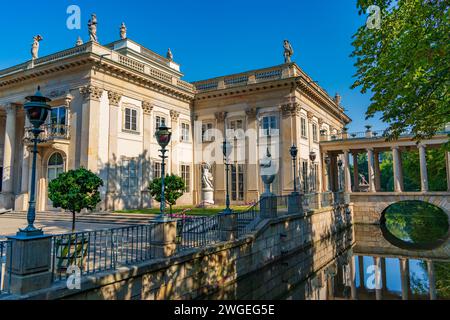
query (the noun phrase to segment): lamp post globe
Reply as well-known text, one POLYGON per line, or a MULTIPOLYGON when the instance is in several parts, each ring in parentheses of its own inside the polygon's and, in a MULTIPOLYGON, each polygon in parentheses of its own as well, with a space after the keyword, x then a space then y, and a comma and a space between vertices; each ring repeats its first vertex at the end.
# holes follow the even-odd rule
POLYGON ((169 150, 165 149, 170 142, 172 134, 171 129, 162 124, 157 130, 155 134, 157 141, 161 148, 159 151, 161 152, 160 158, 162 159, 161 170, 161 191, 160 214, 160 218, 164 218, 165 212, 165 159, 167 159, 166 152, 169 150))
POLYGON ((30 187, 29 202, 27 217, 28 226, 24 229, 20 229, 17 234, 18 236, 31 237, 44 235, 42 229, 37 229, 34 225, 36 214, 36 192, 35 188, 36 182, 36 175, 37 145, 39 141, 39 134, 44 131, 40 127, 46 122, 51 106, 47 104, 52 101, 50 98, 44 97, 40 91, 40 86, 37 91, 33 96, 27 96, 26 98, 27 102, 23 105, 28 119, 33 126, 33 127, 30 131, 34 134, 33 143, 33 148, 32 171, 30 187))
POLYGON ((226 138, 223 140, 222 150, 224 158, 224 163, 226 170, 226 207, 223 213, 224 214, 231 214, 232 212, 230 205, 229 184, 229 165, 228 160, 232 152, 232 145, 228 142, 226 138))

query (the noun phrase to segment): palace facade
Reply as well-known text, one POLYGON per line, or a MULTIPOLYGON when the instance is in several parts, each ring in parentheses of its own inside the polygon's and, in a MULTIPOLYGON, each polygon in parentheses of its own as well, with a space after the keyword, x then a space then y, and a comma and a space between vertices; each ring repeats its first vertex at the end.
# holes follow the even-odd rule
POLYGON ((294 144, 298 147, 297 172, 299 187, 305 192, 323 191, 327 188, 323 183, 326 171, 319 143, 321 135, 339 134, 350 120, 345 114, 337 94, 333 99, 294 63, 288 62, 277 66, 190 83, 183 81, 179 65, 172 60, 171 54, 166 58, 129 39, 122 39, 107 45, 101 45, 94 41, 84 44, 78 43, 75 47, 0 71, 0 168, 2 177, 0 199, 0 208, 22 211, 27 210, 31 163, 29 126, 23 108, 25 97, 35 93, 37 85, 41 86, 43 94, 51 98, 52 109, 39 146, 37 170, 37 210, 44 211, 53 209, 47 193, 48 182, 62 172, 83 166, 98 174, 104 181, 100 210, 117 210, 155 206, 147 189, 150 180, 161 175, 161 166, 155 132, 162 123, 172 128, 173 135, 168 150, 167 171, 181 176, 186 182, 186 191, 179 204, 200 204, 205 201, 205 165, 209 170, 214 204, 224 204, 226 179, 222 151, 222 142, 225 135, 234 148, 229 159, 229 177, 231 201, 235 204, 244 204, 256 201, 263 190, 260 174, 260 160, 270 151, 278 169, 272 192, 283 194, 292 192, 294 178, 289 148, 294 144))

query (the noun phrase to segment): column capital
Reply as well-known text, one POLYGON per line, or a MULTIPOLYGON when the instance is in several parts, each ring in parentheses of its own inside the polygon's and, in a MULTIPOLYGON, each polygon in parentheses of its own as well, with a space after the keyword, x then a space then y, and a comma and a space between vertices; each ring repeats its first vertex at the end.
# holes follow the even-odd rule
POLYGON ((123 94, 112 91, 108 91, 108 95, 109 103, 111 106, 118 106, 121 98, 122 98, 122 95, 123 94))
POLYGON ((150 115, 153 110, 154 107, 153 106, 151 102, 149 101, 143 101, 142 104, 143 113, 146 115, 150 115))
POLYGON ((15 103, 9 102, 4 105, 5 110, 7 114, 12 114, 17 112, 19 105, 15 103))
POLYGON ((399 150, 399 146, 395 145, 396 146, 392 146, 391 149, 393 150, 397 150, 398 151, 399 150))
POLYGON ((83 96, 85 100, 93 100, 100 101, 101 98, 103 93, 103 89, 92 85, 88 85, 80 88, 80 92, 83 96))
POLYGON ((180 114, 179 112, 174 110, 170 110, 170 116, 172 121, 174 122, 178 121, 180 114))
POLYGON ((216 112, 215 115, 216 120, 220 121, 224 121, 227 116, 227 112, 216 112))
POLYGON ((289 102, 291 103, 287 103, 280 106, 280 108, 283 117, 287 117, 298 116, 300 111, 299 104, 296 102, 289 102))
POLYGON ((257 108, 251 107, 252 108, 247 108, 245 111, 245 112, 248 117, 253 119, 256 118, 257 112, 257 108))
POLYGON ((374 152, 374 148, 372 147, 367 147, 366 150, 369 151, 374 152))
POLYGON ((310 120, 311 121, 313 117, 313 113, 311 111, 307 111, 307 116, 308 120, 310 120))

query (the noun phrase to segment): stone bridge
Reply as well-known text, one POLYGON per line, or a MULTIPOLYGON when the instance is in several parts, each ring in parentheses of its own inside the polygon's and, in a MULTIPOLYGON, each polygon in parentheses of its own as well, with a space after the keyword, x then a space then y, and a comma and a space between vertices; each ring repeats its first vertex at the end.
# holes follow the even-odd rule
POLYGON ((450 222, 450 192, 405 192, 401 193, 389 192, 367 193, 363 193, 350 193, 350 200, 353 204, 354 222, 364 224, 379 224, 382 214, 386 208, 395 203, 402 201, 414 200, 423 201, 434 205, 442 209, 449 217, 450 222))

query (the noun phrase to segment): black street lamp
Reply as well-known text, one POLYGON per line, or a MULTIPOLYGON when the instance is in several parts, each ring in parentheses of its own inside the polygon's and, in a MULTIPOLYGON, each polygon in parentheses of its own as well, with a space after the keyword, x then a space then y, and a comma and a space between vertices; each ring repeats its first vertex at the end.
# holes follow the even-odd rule
POLYGON ((163 217, 165 213, 165 161, 168 157, 165 155, 168 150, 166 148, 170 142, 172 133, 171 133, 170 129, 163 124, 163 125, 158 128, 155 135, 158 143, 161 147, 160 151, 161 153, 160 158, 162 159, 161 170, 161 197, 160 208, 161 216, 163 217))
POLYGON ((298 148, 294 145, 290 148, 290 152, 292 159, 293 163, 294 179, 294 193, 297 193, 297 182, 296 167, 296 163, 298 152, 298 148))
POLYGON ((224 158, 224 162, 226 169, 226 207, 223 213, 226 214, 230 214, 233 212, 232 211, 230 207, 229 184, 229 166, 228 159, 231 154, 232 150, 232 146, 225 138, 223 142, 223 147, 222 149, 224 158))
POLYGON ((27 217, 28 226, 24 229, 20 229, 17 235, 20 236, 30 237, 43 235, 42 229, 37 229, 34 225, 36 214, 36 189, 36 170, 37 152, 38 154, 37 145, 39 141, 39 136, 43 131, 40 127, 44 124, 48 116, 48 114, 51 108, 48 104, 51 100, 50 98, 44 97, 40 91, 40 86, 34 96, 30 96, 26 97, 27 102, 24 106, 25 111, 28 118, 33 127, 30 131, 34 135, 33 142, 33 147, 32 172, 29 199, 29 205, 27 217))

